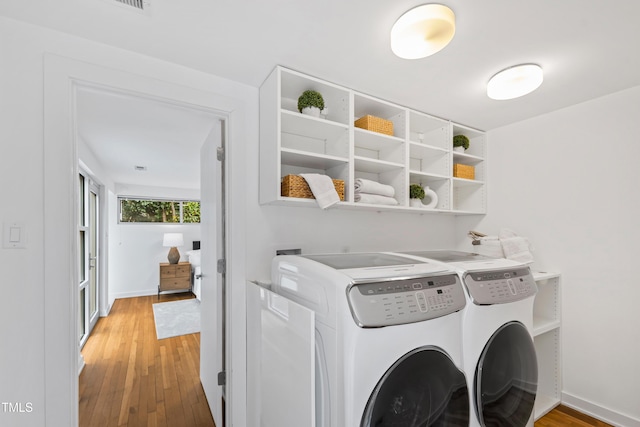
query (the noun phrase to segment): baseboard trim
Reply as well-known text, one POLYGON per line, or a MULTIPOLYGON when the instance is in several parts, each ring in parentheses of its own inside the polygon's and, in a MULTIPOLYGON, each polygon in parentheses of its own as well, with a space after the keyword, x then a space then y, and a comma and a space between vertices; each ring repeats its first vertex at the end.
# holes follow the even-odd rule
POLYGON ((80 376, 85 366, 85 361, 83 356, 80 352, 78 360, 79 369, 78 367, 78 376, 80 376))
POLYGON ((563 391, 562 396, 562 404, 576 410, 607 423, 615 426, 628 427, 640 427, 640 420, 611 410, 591 402, 572 395, 563 391))
POLYGON ((158 291, 156 287, 155 289, 151 289, 131 291, 122 292, 114 294, 113 293, 114 300, 116 299, 129 298, 145 296, 158 295, 158 291))
MULTIPOLYGON (((156 287, 155 289, 135 291, 131 291, 114 294, 114 301, 116 299, 129 298, 158 295, 158 291, 156 287)), ((177 290, 173 291, 163 291, 162 294, 181 293, 188 292, 185 290, 177 290)))

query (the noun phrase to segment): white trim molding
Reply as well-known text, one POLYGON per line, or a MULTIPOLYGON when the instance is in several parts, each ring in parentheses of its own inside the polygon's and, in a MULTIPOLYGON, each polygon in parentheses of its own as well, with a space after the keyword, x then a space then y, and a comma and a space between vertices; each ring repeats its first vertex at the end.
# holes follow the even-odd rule
POLYGON ((607 423, 615 426, 634 427, 640 427, 640 420, 631 417, 623 414, 618 413, 610 409, 603 407, 591 402, 565 392, 563 392, 561 401, 563 405, 579 411, 607 423))

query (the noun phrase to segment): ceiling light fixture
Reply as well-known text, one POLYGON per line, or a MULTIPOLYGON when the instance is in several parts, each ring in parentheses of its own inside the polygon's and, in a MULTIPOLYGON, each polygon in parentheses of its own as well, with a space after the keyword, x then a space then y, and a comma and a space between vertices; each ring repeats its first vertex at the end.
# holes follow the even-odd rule
POLYGON ((435 54, 449 44, 455 33, 455 15, 449 7, 439 4, 425 4, 409 10, 396 21, 391 30, 391 49, 398 57, 406 59, 419 59, 435 54))
POLYGON ((530 93, 539 87, 543 81, 543 70, 538 64, 522 64, 514 66, 501 71, 494 75, 489 81, 487 85, 487 94, 489 98, 497 100, 507 100, 523 96, 530 93))

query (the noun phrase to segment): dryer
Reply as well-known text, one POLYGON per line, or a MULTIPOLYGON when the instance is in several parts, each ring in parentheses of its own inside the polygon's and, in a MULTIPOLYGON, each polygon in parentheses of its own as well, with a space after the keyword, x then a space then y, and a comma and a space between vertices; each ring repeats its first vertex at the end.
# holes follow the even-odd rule
POLYGON ((459 276, 451 269, 441 264, 385 253, 349 253, 351 254, 287 255, 275 257, 272 264, 273 291, 314 310, 316 318, 316 427, 429 426, 469 426, 469 401, 467 383, 463 370, 460 333, 462 317, 461 312, 466 302, 459 276))
POLYGON ((405 253, 423 259, 440 262, 456 270, 463 280, 467 302, 463 311, 462 336, 463 368, 466 374, 470 393, 471 418, 469 426, 509 426, 518 427, 533 426, 533 413, 538 377, 537 362, 533 338, 533 305, 537 287, 528 266, 511 260, 493 258, 471 253, 451 251, 421 251, 405 253))

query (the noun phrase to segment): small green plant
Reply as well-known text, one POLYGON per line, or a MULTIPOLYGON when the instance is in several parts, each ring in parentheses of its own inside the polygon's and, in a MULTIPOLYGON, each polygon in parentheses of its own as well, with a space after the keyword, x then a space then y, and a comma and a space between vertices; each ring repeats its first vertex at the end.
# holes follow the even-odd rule
POLYGON ((423 187, 418 184, 410 184, 409 190, 410 192, 410 198, 413 199, 423 199, 425 196, 425 192, 423 188, 423 187))
POLYGON ((457 135, 453 137, 453 147, 464 147, 465 150, 469 148, 469 140, 467 136, 463 135, 457 135))
POLYGON ((302 94, 298 99, 298 109, 301 113, 305 107, 316 107, 323 111, 324 107, 324 101, 322 96, 319 92, 311 90, 305 90, 302 94))

